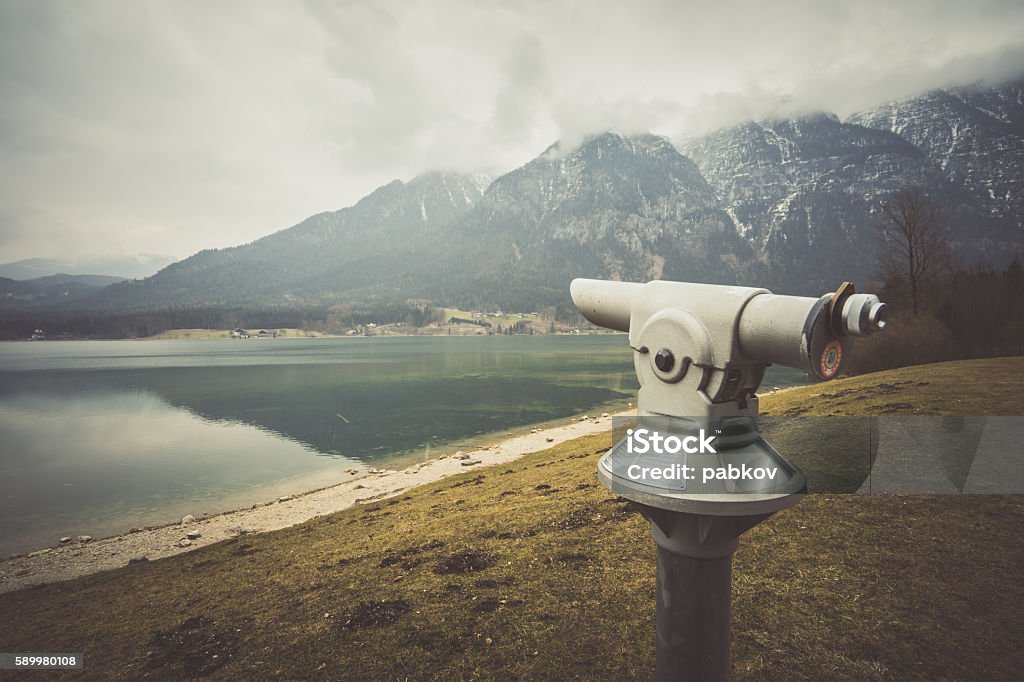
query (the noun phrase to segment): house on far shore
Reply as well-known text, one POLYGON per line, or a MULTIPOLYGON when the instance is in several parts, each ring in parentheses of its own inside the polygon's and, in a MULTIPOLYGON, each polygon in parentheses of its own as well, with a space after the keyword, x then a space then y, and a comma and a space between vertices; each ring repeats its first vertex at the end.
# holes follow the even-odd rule
POLYGON ((231 334, 231 338, 235 338, 246 339, 250 337, 250 335, 247 330, 239 328, 232 330, 231 334))

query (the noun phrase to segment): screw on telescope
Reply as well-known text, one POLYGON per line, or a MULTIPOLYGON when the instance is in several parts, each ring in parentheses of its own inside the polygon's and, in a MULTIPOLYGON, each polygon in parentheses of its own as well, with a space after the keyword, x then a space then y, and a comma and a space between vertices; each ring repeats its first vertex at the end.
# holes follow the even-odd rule
POLYGON ((675 363, 675 359, 673 354, 668 348, 662 348, 657 353, 654 358, 657 369, 662 372, 667 372, 671 371, 675 363))

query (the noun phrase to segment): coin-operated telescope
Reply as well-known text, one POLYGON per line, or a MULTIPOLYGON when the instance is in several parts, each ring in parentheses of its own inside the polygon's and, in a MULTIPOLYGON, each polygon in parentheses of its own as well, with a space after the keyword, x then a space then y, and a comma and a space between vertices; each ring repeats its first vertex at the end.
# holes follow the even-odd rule
POLYGON ((807 487, 803 475, 762 438, 757 429, 758 401, 756 392, 770 363, 801 369, 822 381, 837 377, 849 360, 853 339, 885 328, 887 307, 874 295, 856 293, 852 284, 844 282, 836 292, 816 298, 776 295, 765 289, 653 280, 646 284, 577 279, 571 283, 571 297, 582 314, 596 325, 628 333, 639 383, 637 425, 598 462, 599 479, 613 492, 640 505, 658 546, 657 583, 657 680, 726 680, 729 674, 731 560, 740 535, 776 512, 798 503, 807 487))

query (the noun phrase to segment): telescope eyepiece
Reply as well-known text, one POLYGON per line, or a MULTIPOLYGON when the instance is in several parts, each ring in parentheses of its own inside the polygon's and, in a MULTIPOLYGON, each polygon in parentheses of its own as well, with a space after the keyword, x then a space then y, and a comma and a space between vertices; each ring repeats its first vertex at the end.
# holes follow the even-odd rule
POLYGON ((869 324, 873 327, 872 331, 882 331, 886 326, 888 313, 887 304, 879 302, 871 307, 868 318, 869 324))
POLYGON ((842 317, 842 330, 844 334, 852 336, 864 336, 884 329, 886 325, 888 312, 886 304, 881 302, 876 295, 869 294, 853 294, 847 298, 843 304, 842 317))

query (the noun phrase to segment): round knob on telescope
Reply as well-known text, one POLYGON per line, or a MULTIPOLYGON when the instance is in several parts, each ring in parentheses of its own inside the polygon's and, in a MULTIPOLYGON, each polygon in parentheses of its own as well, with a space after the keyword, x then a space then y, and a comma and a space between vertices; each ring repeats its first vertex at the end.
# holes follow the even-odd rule
POLYGON ((659 371, 667 373, 671 371, 675 363, 675 358, 670 349, 662 348, 655 354, 655 364, 659 371))

